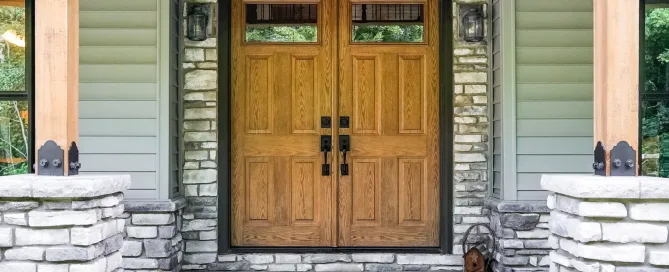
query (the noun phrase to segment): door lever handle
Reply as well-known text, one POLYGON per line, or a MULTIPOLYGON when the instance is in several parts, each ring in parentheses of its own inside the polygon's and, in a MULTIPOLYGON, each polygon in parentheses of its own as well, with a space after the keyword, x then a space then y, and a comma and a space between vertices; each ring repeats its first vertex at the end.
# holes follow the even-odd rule
POLYGON ((342 151, 342 163, 340 167, 341 175, 345 176, 349 175, 349 170, 347 162, 346 163, 347 152, 350 152, 350 136, 348 135, 339 135, 339 148, 341 153, 342 151))
POLYGON ((324 162, 322 165, 322 175, 325 176, 329 176, 331 171, 330 170, 330 165, 327 160, 328 156, 327 157, 327 153, 332 151, 332 137, 328 135, 322 135, 321 138, 321 142, 320 151, 323 152, 324 156, 324 162))

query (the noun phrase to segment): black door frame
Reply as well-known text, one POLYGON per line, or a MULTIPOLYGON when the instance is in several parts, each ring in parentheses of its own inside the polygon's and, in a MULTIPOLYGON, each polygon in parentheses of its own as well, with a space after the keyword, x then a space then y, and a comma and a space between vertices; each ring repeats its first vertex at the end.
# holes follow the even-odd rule
POLYGON ((439 0, 439 92, 440 170, 440 234, 438 247, 235 247, 231 246, 231 197, 230 193, 231 177, 231 114, 230 110, 231 94, 231 12, 231 0, 219 0, 218 5, 218 89, 218 180, 218 254, 232 253, 289 252, 294 253, 305 252, 400 252, 404 253, 417 252, 451 254, 453 250, 453 123, 453 69, 452 64, 453 56, 453 29, 452 0, 439 0))

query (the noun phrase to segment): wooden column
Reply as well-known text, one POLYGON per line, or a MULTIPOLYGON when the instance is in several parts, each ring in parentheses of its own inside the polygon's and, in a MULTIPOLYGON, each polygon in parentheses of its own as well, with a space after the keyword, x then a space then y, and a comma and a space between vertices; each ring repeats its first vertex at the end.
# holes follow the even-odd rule
POLYGON ((35 0, 35 39, 34 43, 35 59, 35 144, 37 171, 38 176, 40 164, 44 159, 48 159, 49 167, 53 167, 51 158, 39 157, 39 150, 47 141, 52 140, 64 151, 64 159, 60 168, 64 175, 68 175, 68 167, 69 163, 68 150, 72 144, 78 142, 78 95, 79 73, 79 0, 35 0))
MULTIPOLYGON (((598 141, 602 142, 606 151, 606 176, 611 175, 610 150, 621 141, 626 141, 639 153, 638 137, 639 99, 638 94, 639 72, 639 0, 593 0, 594 8, 594 140, 596 145, 598 141)), ((638 173, 638 162, 635 166, 635 173, 638 173)))

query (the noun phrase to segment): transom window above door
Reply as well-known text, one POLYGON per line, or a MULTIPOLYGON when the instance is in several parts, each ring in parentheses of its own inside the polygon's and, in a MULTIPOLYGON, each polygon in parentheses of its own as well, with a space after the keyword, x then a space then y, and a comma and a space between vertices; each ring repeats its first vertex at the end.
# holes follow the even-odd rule
POLYGON ((359 43, 424 43, 424 21, 425 17, 423 4, 353 4, 351 15, 352 26, 351 30, 352 36, 352 42, 359 43))
POLYGON ((316 43, 318 40, 318 4, 246 4, 246 21, 245 38, 246 42, 273 43, 316 43))

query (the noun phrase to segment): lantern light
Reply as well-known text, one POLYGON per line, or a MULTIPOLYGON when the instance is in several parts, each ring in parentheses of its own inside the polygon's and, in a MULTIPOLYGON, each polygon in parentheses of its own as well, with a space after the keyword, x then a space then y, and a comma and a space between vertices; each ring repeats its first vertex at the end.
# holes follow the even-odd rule
POLYGON ((197 5, 192 7, 190 14, 188 14, 187 19, 187 25, 188 29, 187 34, 188 38, 193 41, 203 41, 207 39, 208 12, 208 11, 205 5, 197 5))
POLYGON ((463 39, 468 42, 479 42, 484 39, 484 35, 483 16, 480 11, 476 8, 472 8, 466 11, 462 17, 463 39))

